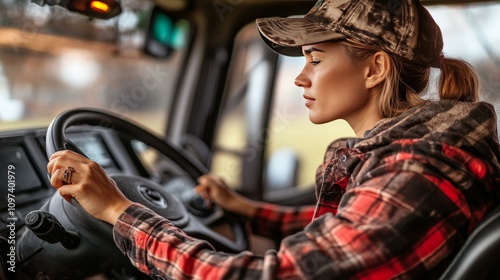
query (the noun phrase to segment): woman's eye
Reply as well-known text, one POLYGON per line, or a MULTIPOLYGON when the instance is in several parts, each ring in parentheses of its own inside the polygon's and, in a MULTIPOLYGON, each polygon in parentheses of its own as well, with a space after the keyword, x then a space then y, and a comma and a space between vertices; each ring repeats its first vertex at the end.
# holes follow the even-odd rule
POLYGON ((312 65, 317 65, 321 62, 318 60, 314 60, 310 62, 312 65))

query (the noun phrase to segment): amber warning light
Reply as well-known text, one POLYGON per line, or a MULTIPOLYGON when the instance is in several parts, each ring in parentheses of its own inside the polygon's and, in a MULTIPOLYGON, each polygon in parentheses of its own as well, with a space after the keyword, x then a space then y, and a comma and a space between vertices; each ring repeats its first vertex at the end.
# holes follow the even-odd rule
POLYGON ((67 2, 66 6, 68 10, 77 12, 91 17, 103 19, 108 19, 113 17, 121 13, 121 6, 119 1, 115 0, 73 0, 67 2))
POLYGON ((114 17, 120 14, 122 11, 120 0, 30 0, 33 2, 41 6, 47 5, 52 6, 57 5, 65 8, 70 11, 78 13, 92 18, 107 19, 114 17))
POLYGON ((90 4, 90 8, 95 11, 97 12, 106 13, 109 11, 109 7, 106 3, 99 1, 91 1, 90 4))

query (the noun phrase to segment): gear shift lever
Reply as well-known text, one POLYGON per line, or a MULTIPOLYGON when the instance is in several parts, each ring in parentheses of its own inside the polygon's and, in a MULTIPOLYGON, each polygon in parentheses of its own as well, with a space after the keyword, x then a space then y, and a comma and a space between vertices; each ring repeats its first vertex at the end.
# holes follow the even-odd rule
POLYGON ((25 218, 25 222, 27 227, 32 230, 33 233, 41 239, 49 243, 53 244, 59 242, 67 249, 73 249, 77 247, 80 241, 80 238, 77 233, 70 231, 66 231, 64 227, 60 223, 55 216, 49 213, 42 211, 36 210, 38 211, 33 211, 27 214, 25 218))

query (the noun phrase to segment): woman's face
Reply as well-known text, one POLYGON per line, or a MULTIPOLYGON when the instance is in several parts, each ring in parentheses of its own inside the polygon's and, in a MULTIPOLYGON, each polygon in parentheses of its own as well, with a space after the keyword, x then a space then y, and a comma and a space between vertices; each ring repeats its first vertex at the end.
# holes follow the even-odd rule
POLYGON ((309 117, 312 122, 316 124, 326 123, 338 119, 345 119, 356 132, 356 127, 365 126, 364 123, 378 116, 374 96, 367 86, 368 83, 366 78, 370 72, 368 59, 365 61, 355 61, 350 58, 339 42, 324 42, 302 47, 303 52, 306 59, 306 63, 302 71, 297 77, 295 81, 296 85, 304 89, 303 95, 306 100, 305 104, 309 109, 309 117))

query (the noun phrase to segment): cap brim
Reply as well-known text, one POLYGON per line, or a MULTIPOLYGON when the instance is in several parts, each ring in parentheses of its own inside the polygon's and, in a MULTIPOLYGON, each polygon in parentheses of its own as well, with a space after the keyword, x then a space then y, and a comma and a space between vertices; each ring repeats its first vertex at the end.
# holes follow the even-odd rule
POLYGON ((271 49, 280 54, 288 56, 303 56, 301 46, 328 41, 344 39, 346 37, 343 34, 337 33, 305 18, 286 18, 272 17, 270 18, 261 18, 256 20, 258 29, 264 41, 271 49))

